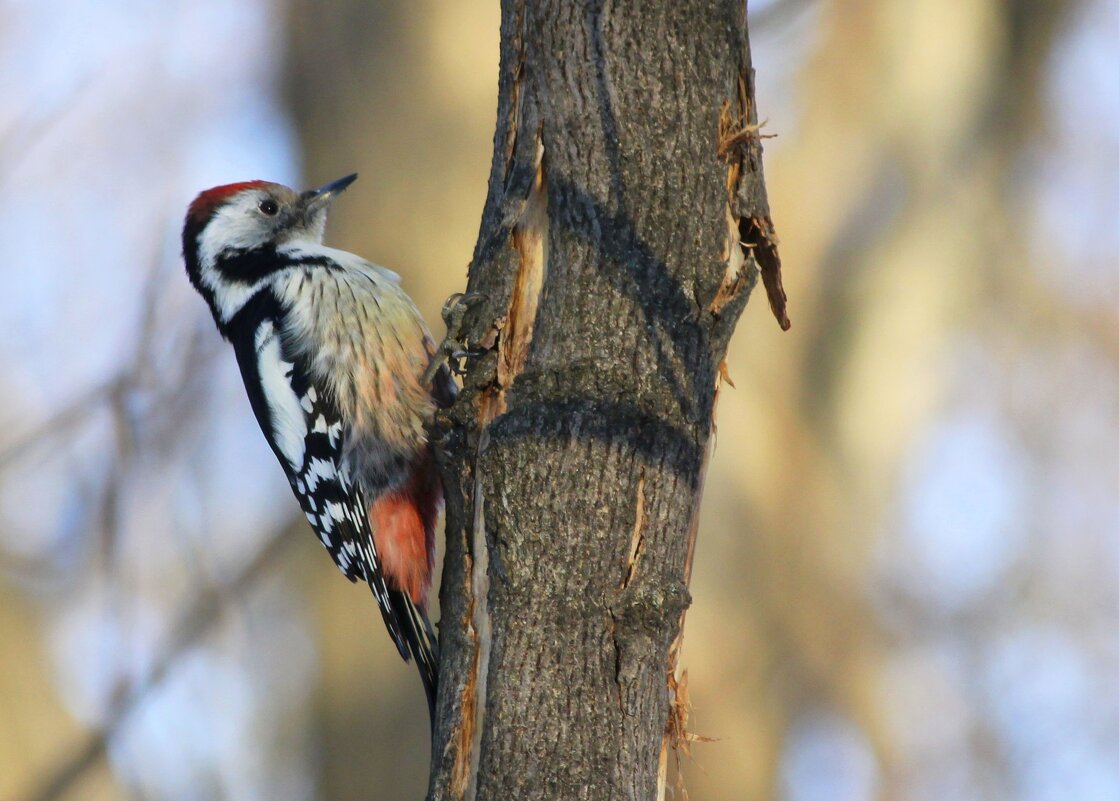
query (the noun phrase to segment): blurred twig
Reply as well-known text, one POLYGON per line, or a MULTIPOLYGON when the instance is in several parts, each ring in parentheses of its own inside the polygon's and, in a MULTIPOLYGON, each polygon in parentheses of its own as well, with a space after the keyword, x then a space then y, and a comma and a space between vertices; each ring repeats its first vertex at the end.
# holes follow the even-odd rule
POLYGON ((116 377, 111 380, 96 386, 86 392, 81 394, 70 403, 12 441, 0 447, 0 471, 7 467, 28 450, 46 442, 52 438, 62 436, 75 426, 81 424, 102 402, 111 397, 118 389, 124 377, 116 377))
POLYGON ((230 599, 243 594, 274 566, 283 550, 293 538, 296 527, 290 525, 266 542, 251 560, 246 563, 229 581, 200 595, 180 618, 162 652, 145 678, 134 685, 130 692, 119 700, 110 712, 102 728, 87 735, 83 742, 61 758, 48 770, 36 789, 26 796, 26 801, 55 801, 75 786, 82 776, 104 756, 110 742, 127 718, 168 675, 180 657, 206 634, 221 616, 230 599))

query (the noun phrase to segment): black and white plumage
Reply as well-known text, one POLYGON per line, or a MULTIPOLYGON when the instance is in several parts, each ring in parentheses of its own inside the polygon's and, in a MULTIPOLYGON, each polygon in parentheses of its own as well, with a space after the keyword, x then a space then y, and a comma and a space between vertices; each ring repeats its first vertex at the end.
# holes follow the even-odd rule
POLYGON ((437 644, 423 606, 431 574, 434 523, 441 505, 441 488, 430 457, 425 427, 437 402, 450 402, 456 389, 445 369, 436 376, 436 390, 419 384, 434 349, 421 317, 393 274, 351 254, 321 245, 327 206, 356 176, 299 195, 275 183, 251 182, 222 186, 201 194, 192 205, 183 230, 184 255, 191 281, 208 303, 221 334, 233 344, 252 409, 312 528, 347 579, 365 581, 373 592, 389 632, 403 658, 415 657, 433 715, 437 680, 437 644))

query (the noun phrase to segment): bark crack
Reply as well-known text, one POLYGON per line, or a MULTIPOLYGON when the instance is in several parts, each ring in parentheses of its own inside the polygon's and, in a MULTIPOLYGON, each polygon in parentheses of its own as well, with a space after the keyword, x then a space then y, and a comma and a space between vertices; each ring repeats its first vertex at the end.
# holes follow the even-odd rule
POLYGON ((727 233, 722 256, 727 268, 715 296, 708 307, 708 311, 715 315, 720 315, 728 304, 740 297, 744 290, 749 290, 755 278, 751 273, 757 270, 756 263, 748 259, 748 251, 741 238, 740 221, 734 215, 731 203, 728 201, 725 208, 725 215, 727 226, 727 233))
POLYGON ((492 645, 492 626, 488 604, 489 578, 489 552, 486 541, 485 507, 480 468, 481 457, 488 443, 488 432, 483 424, 475 455, 472 531, 469 562, 471 595, 468 628, 474 650, 471 672, 464 687, 462 701, 462 725, 458 732, 456 757, 453 770, 452 791, 465 801, 473 801, 476 795, 481 736, 485 729, 485 720, 488 668, 492 645))
POLYGON ((614 654, 614 682, 618 707, 624 716, 626 713, 624 698, 622 673, 623 665, 623 645, 617 633, 618 621, 614 609, 608 609, 610 621, 609 628, 614 654))
MULTIPOLYGON (((618 589, 618 603, 626 603, 631 596, 629 589, 637 574, 638 566, 645 552, 647 539, 645 533, 646 525, 645 468, 641 467, 636 490, 636 503, 634 524, 623 577, 618 589)), ((625 681, 623 677, 625 645, 618 632, 618 615, 613 605, 608 610, 610 618, 609 629, 614 651, 614 680, 619 708, 623 714, 627 714, 624 698, 624 687, 625 681)))
MULTIPOLYGON (((665 798, 667 774, 667 762, 669 749, 675 754, 678 763, 681 754, 689 757, 691 741, 711 741, 707 738, 687 732, 687 723, 690 709, 687 692, 687 669, 678 674, 679 659, 683 641, 686 608, 680 613, 676 635, 669 647, 666 674, 666 680, 670 701, 669 712, 660 748, 658 772, 657 799, 665 798)), ((689 588, 699 524, 699 510, 704 492, 707 472, 714 440, 708 442, 701 466, 695 493, 693 509, 688 528, 688 544, 684 567, 684 586, 689 588)), ((684 798, 688 797, 682 785, 682 775, 678 769, 678 788, 684 798)), ((717 391, 712 404, 712 420, 716 416, 718 395, 717 391)))
POLYGON ((505 326, 500 339, 497 381, 500 394, 508 389, 524 368, 533 336, 540 294, 546 277, 548 228, 547 183, 544 162, 544 147, 541 132, 537 132, 534 179, 520 215, 512 230, 512 245, 519 257, 519 261, 505 326))
POLYGON ((514 4, 513 47, 516 54, 516 61, 512 71, 512 80, 510 90, 510 110, 505 139, 505 174, 507 180, 510 173, 516 148, 516 144, 521 115, 521 104, 523 96, 523 80, 526 57, 524 42, 524 0, 519 0, 514 4))
POLYGON ((644 491, 645 481, 645 472, 643 467, 638 481, 635 519, 626 571, 621 586, 621 590, 625 590, 633 579, 636 573, 638 563, 645 550, 645 495, 644 491))

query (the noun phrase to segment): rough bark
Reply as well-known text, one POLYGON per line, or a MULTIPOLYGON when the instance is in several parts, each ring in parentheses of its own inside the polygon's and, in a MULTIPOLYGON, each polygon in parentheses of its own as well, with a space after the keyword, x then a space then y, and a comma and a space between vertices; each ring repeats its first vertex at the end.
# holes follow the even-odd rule
POLYGON ((487 201, 467 287, 482 298, 467 313, 462 333, 475 350, 459 402, 441 419, 443 472, 447 485, 447 552, 441 592, 442 679, 429 799, 653 799, 663 792, 664 745, 680 733, 673 699, 675 654, 688 594, 687 582, 719 379, 727 342, 760 271, 778 320, 787 327, 775 239, 765 199, 744 8, 740 0, 569 3, 564 0, 503 0, 498 118, 487 201))

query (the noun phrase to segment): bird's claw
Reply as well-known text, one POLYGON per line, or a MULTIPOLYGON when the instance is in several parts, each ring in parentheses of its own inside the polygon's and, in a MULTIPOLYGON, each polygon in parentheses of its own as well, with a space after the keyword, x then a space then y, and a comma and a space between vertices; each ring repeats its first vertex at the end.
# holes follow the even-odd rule
POLYGON ((445 364, 452 373, 459 376, 465 375, 465 367, 461 364, 462 360, 482 355, 486 350, 472 349, 465 343, 460 341, 461 329, 465 315, 469 308, 485 298, 484 294, 476 292, 454 293, 444 302, 441 313, 447 332, 445 337, 438 347, 422 379, 425 386, 431 383, 440 368, 445 364))
POLYGON ((448 354, 448 368, 455 374, 461 377, 465 375, 466 371, 465 367, 458 363, 462 360, 479 357, 485 354, 487 350, 483 348, 469 348, 463 347, 454 350, 448 354))
POLYGON ((484 299, 484 294, 477 291, 452 293, 443 304, 441 315, 447 329, 448 337, 457 338, 464 317, 469 308, 484 299))

